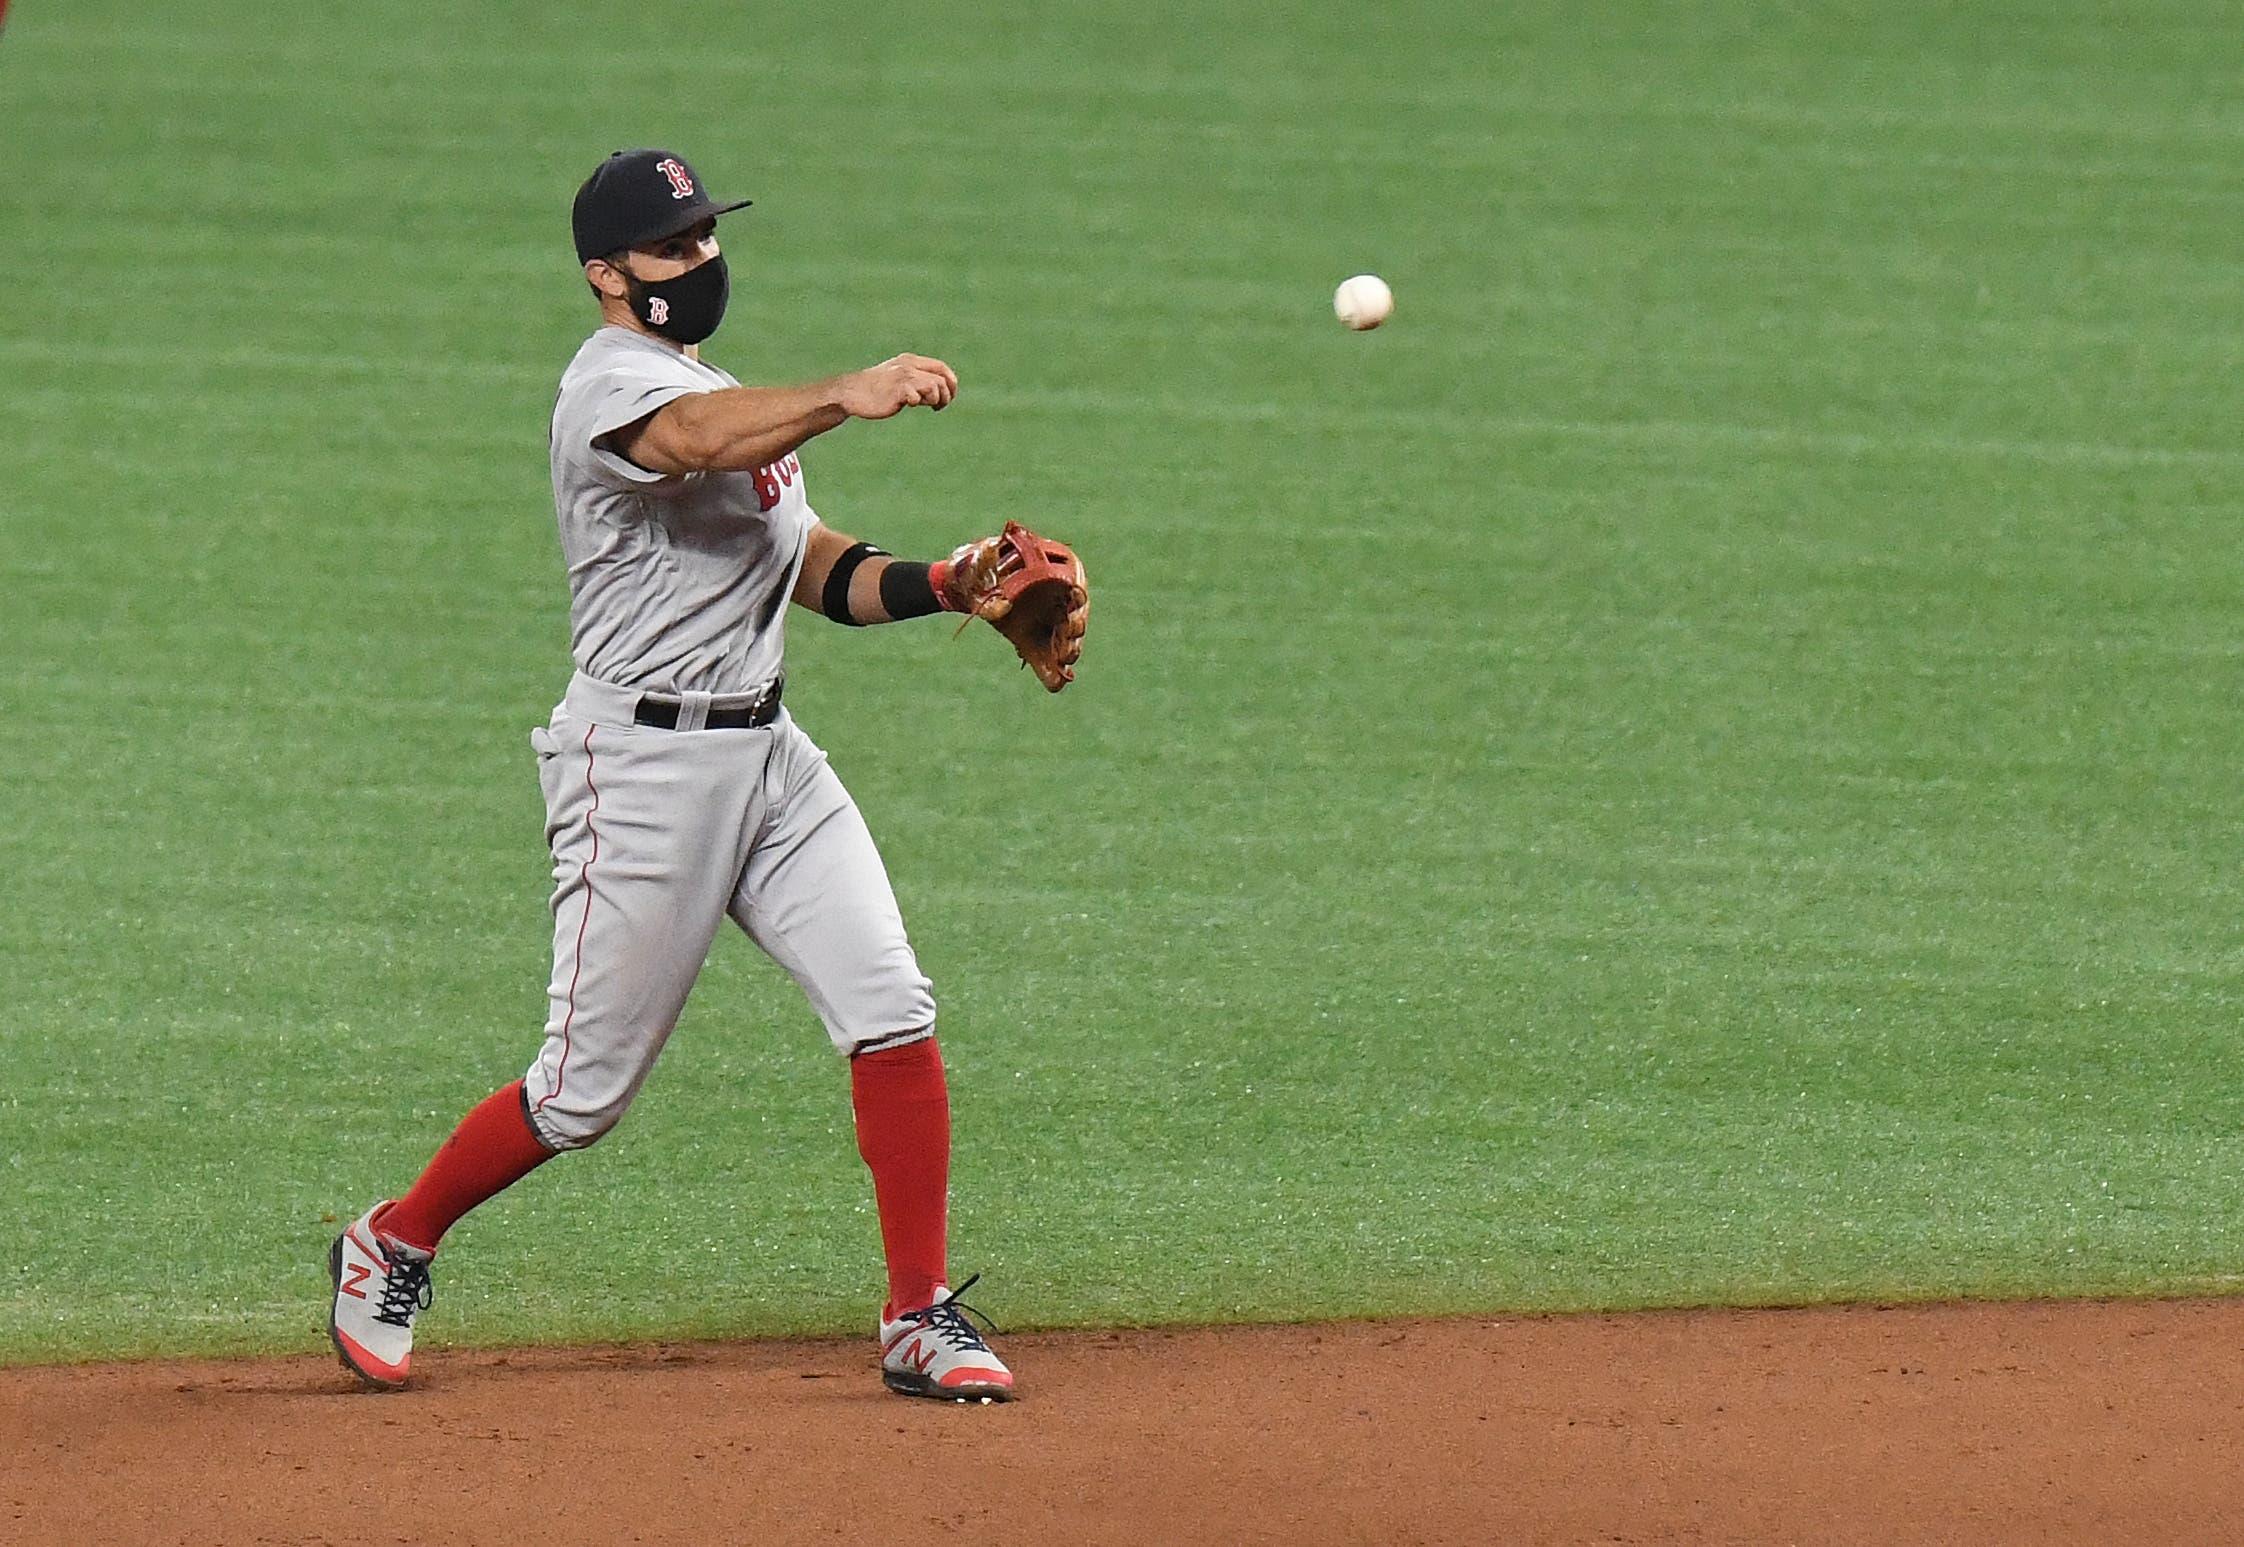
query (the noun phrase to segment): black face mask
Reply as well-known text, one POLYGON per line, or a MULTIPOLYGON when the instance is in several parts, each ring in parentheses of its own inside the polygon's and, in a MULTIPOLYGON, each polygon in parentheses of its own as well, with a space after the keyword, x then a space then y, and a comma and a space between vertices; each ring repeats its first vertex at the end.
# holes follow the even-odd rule
POLYGON ((721 323, 729 301, 729 270, 721 254, 675 277, 660 281, 643 281, 625 271, 630 306, 640 321, 656 333, 681 345, 697 344, 711 335, 721 323))

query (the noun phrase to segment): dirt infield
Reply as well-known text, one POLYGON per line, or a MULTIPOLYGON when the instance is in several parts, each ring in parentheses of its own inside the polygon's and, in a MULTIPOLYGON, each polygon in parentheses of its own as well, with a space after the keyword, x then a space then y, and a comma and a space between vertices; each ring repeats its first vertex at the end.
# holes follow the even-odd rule
POLYGON ((421 1387, 402 1396, 360 1393, 324 1358, 0 1370, 0 1541, 12 1543, 657 1543, 970 1541, 976 1543, 1989 1542, 2238 1542, 2244 1532, 2244 1301, 1698 1313, 1009 1337, 1026 1399, 1008 1407, 958 1408, 884 1394, 859 1343, 779 1343, 426 1355, 421 1387))

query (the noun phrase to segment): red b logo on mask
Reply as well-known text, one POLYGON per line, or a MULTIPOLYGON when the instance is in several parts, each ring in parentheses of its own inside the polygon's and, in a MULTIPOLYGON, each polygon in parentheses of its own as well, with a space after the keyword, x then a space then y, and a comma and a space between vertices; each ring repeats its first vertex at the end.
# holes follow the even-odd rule
POLYGON ((657 164, 657 168, 671 183, 673 199, 686 199, 692 197, 695 190, 691 179, 685 167, 674 158, 667 158, 657 164))

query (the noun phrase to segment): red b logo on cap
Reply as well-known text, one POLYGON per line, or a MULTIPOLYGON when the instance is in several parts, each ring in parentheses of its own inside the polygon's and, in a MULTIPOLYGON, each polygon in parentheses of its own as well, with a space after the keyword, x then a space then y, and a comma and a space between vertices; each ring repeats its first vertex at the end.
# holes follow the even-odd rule
POLYGON ((667 158, 657 164, 657 170, 664 174, 671 184, 673 199, 686 199, 692 197, 695 190, 686 168, 676 158, 667 158))

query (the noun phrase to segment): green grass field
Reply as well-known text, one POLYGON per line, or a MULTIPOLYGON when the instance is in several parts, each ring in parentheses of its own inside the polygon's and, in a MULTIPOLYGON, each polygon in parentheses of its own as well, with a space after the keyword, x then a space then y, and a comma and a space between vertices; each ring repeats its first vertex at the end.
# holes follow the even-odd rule
MULTIPOLYGON (((2212 3, 1386 6, 1359 20, 1320 5, 887 9, 851 30, 771 5, 402 4, 326 12, 290 31, 250 0, 21 0, 0 39, 9 198, 0 565, 0 1360, 318 1346, 330 1220, 406 1183, 461 1109, 528 1063, 544 1016, 547 863, 528 737, 566 680, 565 609, 543 446, 556 375, 591 319, 566 241, 574 184, 616 145, 670 143, 757 207, 725 224, 735 307, 708 353, 749 380, 821 376, 907 347, 948 357, 965 383, 952 412, 842 430, 805 453, 828 522, 924 556, 1018 516, 1079 544, 1099 592, 1083 680, 1047 700, 993 638, 794 622, 790 700, 867 808, 943 1006, 959 1133, 956 1261, 1005 1325, 2233 1287, 2244 1270, 2244 842, 2236 710, 2244 680, 2244 82, 2232 9, 2212 3), (1326 308, 1334 283, 1367 268, 1394 282, 1396 321, 1352 337, 1326 308)), ((433 1343, 864 1329, 878 1295, 877 1238, 837 1060, 785 977, 728 936, 640 1104, 607 1146, 548 1168, 455 1233, 426 1332, 433 1343)))

